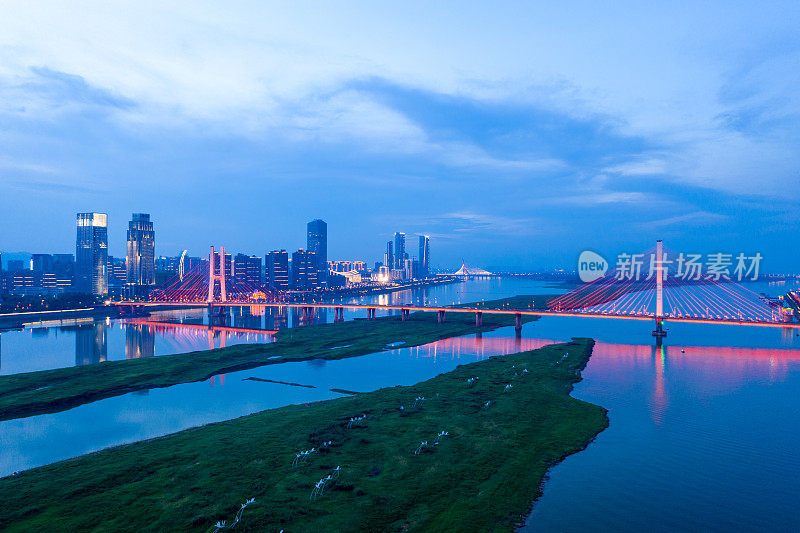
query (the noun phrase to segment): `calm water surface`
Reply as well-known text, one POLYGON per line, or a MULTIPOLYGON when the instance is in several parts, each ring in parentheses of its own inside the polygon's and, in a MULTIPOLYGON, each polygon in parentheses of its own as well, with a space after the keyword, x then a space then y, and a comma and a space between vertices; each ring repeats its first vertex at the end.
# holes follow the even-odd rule
MULTIPOLYGON (((800 434, 800 414, 796 406, 800 392, 800 337, 792 330, 672 323, 664 348, 653 347, 649 323, 549 317, 524 326, 521 339, 515 336, 513 328, 340 361, 314 361, 276 365, 221 376, 205 381, 110 398, 61 413, 0 422, 0 475, 107 447, 284 405, 337 397, 331 388, 365 391, 400 384, 411 384, 449 370, 459 364, 582 336, 598 339, 595 351, 573 396, 608 408, 611 425, 586 449, 554 467, 524 530, 555 531, 661 530, 800 531, 800 463, 796 451, 800 434), (314 389, 247 380, 250 376, 313 385, 314 389)), ((200 315, 173 313, 156 316, 154 322, 184 321, 185 326, 114 323, 90 325, 92 335, 65 328, 2 333, 2 374, 109 360, 183 352, 243 342, 267 342, 268 336, 258 332, 212 332, 194 326, 203 322, 200 315)), ((523 294, 560 292, 541 283, 509 279, 473 281, 463 284, 375 297, 379 303, 458 303, 523 294)), ((300 323, 297 314, 281 317, 265 310, 234 310, 230 324, 251 330, 270 329, 300 323)), ((755 290, 777 295, 790 287, 761 284, 755 290)), ((313 317, 318 322, 333 320, 325 312, 313 317)), ((347 313, 348 319, 364 314, 347 313)))

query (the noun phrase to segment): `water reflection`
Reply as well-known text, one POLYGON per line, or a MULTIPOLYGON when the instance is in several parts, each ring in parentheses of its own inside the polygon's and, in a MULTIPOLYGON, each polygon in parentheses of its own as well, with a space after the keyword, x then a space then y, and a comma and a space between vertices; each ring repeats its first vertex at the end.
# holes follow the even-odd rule
POLYGON ((155 333, 150 325, 136 324, 128 324, 125 329, 126 338, 125 351, 125 355, 126 359, 134 359, 144 357, 152 357, 155 352, 155 333))
POLYGON ((441 340, 428 344, 408 349, 412 357, 419 358, 431 358, 436 360, 441 357, 456 360, 467 358, 471 360, 482 360, 495 355, 505 355, 522 351, 534 350, 558 341, 547 339, 530 339, 518 335, 490 336, 484 336, 481 332, 472 336, 456 337, 441 340))
POLYGON ((182 312, 156 313, 146 319, 136 319, 97 321, 85 320, 75 324, 43 327, 30 327, 20 331, 2 332, 2 339, 5 359, 0 359, 0 374, 9 374, 100 363, 106 361, 140 358, 210 349, 245 343, 271 343, 273 331, 287 325, 285 312, 265 313, 262 305, 260 317, 250 307, 229 309, 221 318, 222 326, 209 326, 207 317, 202 312, 182 312))
MULTIPOLYGON (((800 520, 793 503, 799 495, 795 481, 800 473, 800 462, 795 452, 800 426, 794 405, 800 386, 800 349, 791 346, 776 333, 772 342, 759 346, 672 345, 659 347, 598 341, 580 383, 576 385, 573 396, 608 408, 611 425, 585 450, 565 460, 551 471, 542 499, 536 503, 524 531, 691 530, 733 531, 798 530, 800 520)), ((706 327, 704 338, 725 338, 706 327)))
POLYGON ((100 322, 89 325, 80 325, 75 327, 75 366, 82 365, 93 364, 106 361, 107 357, 107 342, 106 333, 107 327, 105 322, 100 322))

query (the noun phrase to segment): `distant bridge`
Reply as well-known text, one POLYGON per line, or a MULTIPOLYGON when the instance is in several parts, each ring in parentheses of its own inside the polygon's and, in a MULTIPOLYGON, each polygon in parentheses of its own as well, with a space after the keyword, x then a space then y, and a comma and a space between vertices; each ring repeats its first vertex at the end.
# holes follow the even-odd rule
POLYGON ((471 277, 484 277, 493 276, 494 274, 478 267, 467 267, 464 261, 462 261, 462 265, 459 270, 450 275, 457 277, 462 277, 466 278, 471 277))

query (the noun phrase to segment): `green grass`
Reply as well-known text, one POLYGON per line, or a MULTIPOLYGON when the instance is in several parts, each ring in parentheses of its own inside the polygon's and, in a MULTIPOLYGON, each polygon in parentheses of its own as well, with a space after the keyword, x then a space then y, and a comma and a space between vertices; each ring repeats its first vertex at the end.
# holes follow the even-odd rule
POLYGON ((122 446, 24 472, 18 476, 0 479, 0 529, 6 531, 210 531, 216 520, 231 520, 246 498, 256 498, 234 531, 513 531, 540 493, 546 470, 567 455, 580 450, 609 424, 604 409, 568 396, 590 356, 593 340, 575 338, 572 342, 469 364, 413 386, 388 388, 344 398, 271 410, 131 445, 122 446), (342 467, 340 480, 315 502, 308 499, 314 483, 338 465, 342 467), (295 452, 319 446, 322 441, 334 441, 330 449, 312 455, 304 465, 291 467, 295 452), (421 440, 432 442, 441 429, 450 432, 438 445, 413 454, 421 440), (347 430, 348 418, 364 414, 367 420, 347 430), (427 398, 419 408, 411 407, 418 395, 427 398), (467 385, 467 378, 479 376, 474 385, 467 385))
POLYGON ((485 317, 481 328, 475 328, 473 315, 449 313, 444 324, 437 324, 435 313, 413 313, 405 323, 398 317, 382 317, 372 321, 363 320, 293 328, 279 331, 276 343, 240 345, 228 348, 147 358, 106 362, 97 364, 10 375, 0 377, 0 420, 61 411, 98 400, 134 391, 171 386, 177 384, 204 380, 214 375, 272 364, 318 358, 339 359, 382 351, 388 343, 403 342, 400 347, 419 345, 446 338, 513 324, 513 318, 498 315, 485 317))

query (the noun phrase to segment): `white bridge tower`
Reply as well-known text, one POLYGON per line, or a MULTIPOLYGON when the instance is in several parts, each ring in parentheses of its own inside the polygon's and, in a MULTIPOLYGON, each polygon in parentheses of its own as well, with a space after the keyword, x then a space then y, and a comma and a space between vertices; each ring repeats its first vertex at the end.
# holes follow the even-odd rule
POLYGON ((209 289, 207 302, 211 303, 215 302, 214 290, 215 286, 215 282, 219 281, 220 289, 220 302, 227 302, 225 267, 225 248, 221 246, 219 274, 215 273, 215 268, 216 258, 214 246, 211 245, 209 259, 209 276, 208 289, 209 289))

